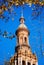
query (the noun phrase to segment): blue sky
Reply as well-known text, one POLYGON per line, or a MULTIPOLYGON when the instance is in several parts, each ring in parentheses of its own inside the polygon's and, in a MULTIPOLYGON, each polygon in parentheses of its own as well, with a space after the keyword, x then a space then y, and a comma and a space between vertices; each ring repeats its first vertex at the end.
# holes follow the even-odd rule
MULTIPOLYGON (((43 12, 38 16, 37 15, 36 19, 31 19, 33 18, 32 14, 33 10, 33 6, 31 7, 25 4, 24 6, 23 13, 25 20, 25 24, 30 32, 29 40, 29 44, 31 48, 32 52, 32 53, 36 53, 38 60, 38 65, 44 65, 44 56, 42 52, 43 52, 44 52, 44 14, 43 16, 44 12, 44 8, 43 7, 41 11, 43 12), (41 40, 40 38, 41 36, 41 40), (41 50, 42 47, 42 51, 41 50)), ((21 6, 17 7, 11 7, 13 12, 15 12, 10 14, 9 12, 5 11, 3 15, 7 17, 4 19, 0 19, 0 29, 2 30, 2 34, 5 30, 9 33, 11 32, 11 34, 15 34, 15 32, 20 24, 19 19, 21 15, 21 13, 22 7, 21 6), (9 17, 9 20, 6 18, 9 17), (13 13, 17 12, 16 13, 16 14, 13 13)), ((7 59, 7 62, 10 58, 11 57, 15 54, 15 50, 16 42, 17 41, 15 36, 15 38, 11 40, 3 37, 1 35, 0 37, 0 41, 1 39, 0 44, 0 65, 4 65, 4 63, 7 59)), ((39 10, 38 9, 38 11, 39 11, 39 10)))

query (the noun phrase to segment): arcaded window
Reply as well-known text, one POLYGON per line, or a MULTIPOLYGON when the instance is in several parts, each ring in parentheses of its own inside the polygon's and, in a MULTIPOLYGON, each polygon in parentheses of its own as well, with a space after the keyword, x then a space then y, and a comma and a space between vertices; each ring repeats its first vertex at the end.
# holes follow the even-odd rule
POLYGON ((22 60, 22 65, 26 65, 24 60, 23 62, 22 60))
POLYGON ((28 65, 31 65, 30 61, 29 63, 28 61, 28 65))

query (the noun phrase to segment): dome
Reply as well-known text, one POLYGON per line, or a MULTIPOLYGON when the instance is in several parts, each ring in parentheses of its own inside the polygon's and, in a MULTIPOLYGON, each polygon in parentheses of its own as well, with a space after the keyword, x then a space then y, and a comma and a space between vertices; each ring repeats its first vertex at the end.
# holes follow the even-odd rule
POLYGON ((21 28, 23 28, 27 29, 26 25, 22 23, 22 24, 19 25, 18 29, 21 28))
POLYGON ((17 30, 16 31, 16 35, 19 33, 17 32, 24 31, 28 32, 29 35, 29 32, 25 24, 24 23, 24 18, 22 16, 19 21, 20 21, 20 24, 17 30))

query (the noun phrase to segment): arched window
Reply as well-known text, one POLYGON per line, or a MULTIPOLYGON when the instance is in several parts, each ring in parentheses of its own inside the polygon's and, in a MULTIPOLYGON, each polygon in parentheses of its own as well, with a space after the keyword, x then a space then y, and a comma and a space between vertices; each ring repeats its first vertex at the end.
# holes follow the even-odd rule
POLYGON ((17 41, 19 44, 19 38, 18 36, 17 41))
POLYGON ((33 65, 35 65, 34 63, 33 65))
POLYGON ((22 65, 26 65, 24 60, 23 62, 22 60, 22 65))
POLYGON ((29 63, 28 61, 28 65, 31 65, 30 61, 29 63))
POLYGON ((27 38, 25 36, 25 44, 27 42, 27 38))
POLYGON ((23 37, 21 35, 20 40, 21 45, 23 41, 23 37))

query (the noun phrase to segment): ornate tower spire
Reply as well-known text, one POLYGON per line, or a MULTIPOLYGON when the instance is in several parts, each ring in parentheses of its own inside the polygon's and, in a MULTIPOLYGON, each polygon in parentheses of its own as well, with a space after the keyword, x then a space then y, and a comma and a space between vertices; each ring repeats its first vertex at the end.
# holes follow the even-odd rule
POLYGON ((23 10, 22 8, 21 15, 21 16, 19 20, 21 24, 24 24, 25 18, 24 20, 23 14, 23 10))
POLYGON ((23 10, 22 8, 21 15, 21 16, 19 20, 20 22, 20 24, 17 30, 16 30, 17 42, 17 46, 18 46, 21 45, 19 46, 25 45, 29 47, 31 46, 29 46, 29 42, 28 38, 29 32, 26 25, 24 24, 25 18, 23 16, 23 10))

